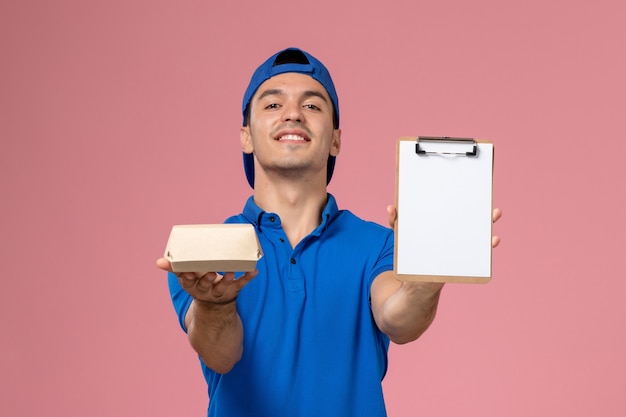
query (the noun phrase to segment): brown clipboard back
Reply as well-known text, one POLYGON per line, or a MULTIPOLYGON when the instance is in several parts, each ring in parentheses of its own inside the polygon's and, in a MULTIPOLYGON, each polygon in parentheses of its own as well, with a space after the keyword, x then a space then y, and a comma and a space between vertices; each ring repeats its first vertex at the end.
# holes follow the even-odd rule
POLYGON ((430 137, 400 137, 397 142, 396 177, 396 204, 398 216, 395 226, 394 270, 399 280, 408 281, 459 283, 488 283, 492 275, 492 248, 491 243, 492 229, 494 148, 491 141, 466 138, 430 137))

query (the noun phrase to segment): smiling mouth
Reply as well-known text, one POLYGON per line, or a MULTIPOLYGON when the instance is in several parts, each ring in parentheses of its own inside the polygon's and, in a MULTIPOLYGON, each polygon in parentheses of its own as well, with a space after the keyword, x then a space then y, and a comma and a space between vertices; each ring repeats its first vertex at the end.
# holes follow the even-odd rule
POLYGON ((308 140, 304 137, 299 135, 293 134, 287 134, 277 138, 278 141, 301 141, 303 142, 308 140))

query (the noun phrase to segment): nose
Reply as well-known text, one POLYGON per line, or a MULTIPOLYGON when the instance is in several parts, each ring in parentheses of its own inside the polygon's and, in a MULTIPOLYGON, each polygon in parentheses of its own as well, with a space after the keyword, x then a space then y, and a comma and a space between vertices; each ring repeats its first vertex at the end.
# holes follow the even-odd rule
POLYGON ((303 120, 303 116, 302 109, 299 103, 294 102, 284 103, 283 121, 302 122, 303 120))

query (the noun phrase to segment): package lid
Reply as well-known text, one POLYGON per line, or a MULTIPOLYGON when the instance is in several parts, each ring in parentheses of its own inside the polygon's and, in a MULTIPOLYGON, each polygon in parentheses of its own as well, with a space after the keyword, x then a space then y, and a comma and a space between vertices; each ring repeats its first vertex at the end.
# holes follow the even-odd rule
POLYGON ((214 272, 239 272, 252 271, 256 269, 256 263, 263 255, 254 227, 250 224, 200 224, 196 225, 176 225, 172 227, 164 257, 169 260, 174 272, 195 272, 199 273, 214 272))

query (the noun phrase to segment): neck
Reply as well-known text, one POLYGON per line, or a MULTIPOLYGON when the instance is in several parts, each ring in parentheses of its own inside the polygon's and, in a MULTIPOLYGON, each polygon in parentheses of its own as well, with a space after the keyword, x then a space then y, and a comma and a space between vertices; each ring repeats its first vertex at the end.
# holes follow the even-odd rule
POLYGON ((259 179, 255 182, 254 202, 265 211, 274 212, 280 216, 283 228, 292 246, 295 247, 302 239, 313 231, 321 222, 321 214, 327 202, 327 192, 325 184, 282 181, 278 182, 265 182, 259 179))

